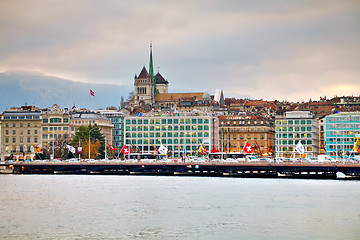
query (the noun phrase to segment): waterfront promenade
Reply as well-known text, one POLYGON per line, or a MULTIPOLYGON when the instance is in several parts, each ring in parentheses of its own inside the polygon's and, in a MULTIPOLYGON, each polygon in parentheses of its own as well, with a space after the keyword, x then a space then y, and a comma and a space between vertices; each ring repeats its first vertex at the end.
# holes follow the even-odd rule
POLYGON ((164 175, 187 176, 241 177, 276 178, 294 178, 317 179, 356 179, 360 180, 360 163, 309 163, 295 162, 279 163, 257 162, 238 162, 234 163, 216 162, 151 162, 147 163, 141 162, 113 161, 101 162, 47 162, 20 162, 9 164, 0 164, 0 173, 23 174, 100 174, 123 175, 164 175))

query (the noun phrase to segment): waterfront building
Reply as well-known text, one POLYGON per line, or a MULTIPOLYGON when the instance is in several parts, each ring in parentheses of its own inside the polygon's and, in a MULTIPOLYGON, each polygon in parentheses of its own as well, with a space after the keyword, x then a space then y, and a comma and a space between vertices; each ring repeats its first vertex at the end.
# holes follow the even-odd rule
POLYGON ((305 156, 308 157, 317 156, 319 153, 319 126, 318 121, 312 113, 308 111, 293 111, 289 112, 285 112, 285 114, 280 116, 276 116, 275 127, 275 137, 276 153, 277 157, 301 157, 299 153, 296 152, 295 147, 299 141, 304 146, 305 152, 305 156))
POLYGON ((360 138, 360 112, 347 112, 345 113, 341 113, 329 115, 325 117, 325 121, 326 125, 325 130, 326 150, 329 155, 333 158, 347 158, 353 152, 354 142, 360 138))
POLYGON ((321 116, 319 119, 319 150, 320 148, 319 153, 323 154, 327 154, 326 149, 325 144, 326 146, 325 135, 325 126, 326 128, 325 120, 325 116, 321 116))
POLYGON ((158 149, 162 143, 169 151, 167 156, 174 157, 182 157, 185 149, 186 154, 197 155, 199 147, 203 142, 208 151, 214 148, 218 148, 218 122, 214 116, 180 113, 172 113, 174 114, 142 115, 125 117, 125 144, 130 147, 132 152, 150 152, 154 153, 154 147, 158 149))
POLYGON ((67 108, 61 109, 58 104, 54 104, 51 108, 42 110, 42 148, 45 154, 50 156, 50 159, 57 158, 63 156, 67 150, 66 146, 70 141, 70 118, 71 118, 69 110, 67 108))
POLYGON ((266 118, 262 116, 258 115, 240 115, 234 116, 230 115, 228 116, 219 116, 219 125, 220 151, 229 152, 241 152, 247 141, 254 149, 258 149, 256 143, 259 145, 261 153, 264 155, 272 155, 274 152, 275 144, 274 121, 270 118, 266 118))
POLYGON ((3 148, 2 139, 2 123, 1 112, 0 115, 0 161, 1 161, 5 160, 2 158, 4 158, 2 154, 3 150, 4 146, 3 148))
POLYGON ((109 119, 113 125, 114 126, 112 130, 112 146, 116 148, 121 148, 124 144, 124 114, 120 112, 116 111, 106 110, 99 110, 98 112, 109 119))
POLYGON ((41 111, 37 108, 33 106, 23 106, 19 108, 12 108, 3 112, 1 118, 2 125, 1 130, 1 140, 2 146, 1 159, 5 159, 22 160, 28 159, 32 160, 35 156, 34 146, 38 146, 41 147, 41 111))
POLYGON ((71 138, 74 137, 75 133, 80 126, 97 125, 100 129, 101 133, 105 136, 107 143, 112 144, 112 130, 114 126, 108 118, 98 113, 96 113, 92 111, 76 111, 78 112, 73 112, 71 115, 70 126, 70 130, 71 138))

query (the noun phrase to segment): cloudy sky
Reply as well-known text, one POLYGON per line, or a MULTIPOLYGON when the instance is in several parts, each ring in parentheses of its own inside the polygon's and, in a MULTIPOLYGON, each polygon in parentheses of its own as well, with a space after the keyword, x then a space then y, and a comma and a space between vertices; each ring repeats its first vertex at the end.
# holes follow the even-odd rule
POLYGON ((135 74, 139 74, 144 64, 148 69, 149 59, 149 43, 153 42, 154 69, 159 68, 162 75, 170 82, 169 92, 191 92, 206 91, 212 94, 218 89, 223 89, 226 97, 248 96, 270 100, 306 101, 310 99, 317 100, 321 96, 360 95, 360 0, 296 0, 292 1, 268 0, 221 0, 144 1, 94 0, 0 0, 0 72, 13 71, 30 71, 77 81, 93 83, 106 83, 132 85, 135 74))

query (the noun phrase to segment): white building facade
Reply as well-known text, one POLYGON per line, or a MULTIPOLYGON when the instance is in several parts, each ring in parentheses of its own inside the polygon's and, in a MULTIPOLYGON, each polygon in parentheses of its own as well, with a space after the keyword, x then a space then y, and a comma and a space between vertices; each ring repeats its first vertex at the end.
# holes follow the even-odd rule
POLYGON ((310 111, 293 111, 291 112, 287 112, 282 116, 277 116, 275 122, 275 147, 277 157, 294 157, 298 158, 302 157, 299 153, 295 151, 295 146, 298 144, 299 140, 304 147, 305 151, 305 157, 311 157, 319 155, 319 122, 310 111))

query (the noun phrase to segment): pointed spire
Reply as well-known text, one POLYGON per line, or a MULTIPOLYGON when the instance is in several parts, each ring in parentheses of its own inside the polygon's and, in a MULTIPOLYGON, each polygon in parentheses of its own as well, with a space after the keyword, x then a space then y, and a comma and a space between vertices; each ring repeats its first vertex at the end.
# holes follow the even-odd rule
POLYGON ((154 81, 154 97, 156 94, 156 90, 157 92, 156 85, 156 80, 154 79, 153 66, 152 50, 152 42, 150 42, 150 56, 149 71, 150 78, 154 81))

